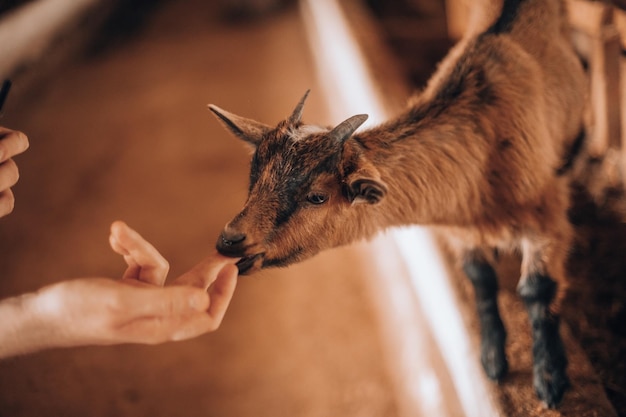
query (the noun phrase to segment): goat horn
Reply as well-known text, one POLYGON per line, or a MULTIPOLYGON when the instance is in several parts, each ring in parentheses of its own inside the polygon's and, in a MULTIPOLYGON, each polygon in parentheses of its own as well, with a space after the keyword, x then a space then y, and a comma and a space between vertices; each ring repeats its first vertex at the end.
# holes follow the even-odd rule
POLYGON ((364 114, 359 114, 361 115, 356 115, 349 118, 338 125, 329 133, 330 138, 334 141, 338 143, 342 143, 350 137, 359 126, 367 120, 368 115, 364 114))
POLYGON ((272 127, 269 126, 257 121, 239 116, 222 109, 217 106, 211 104, 207 106, 223 125, 235 135, 244 140, 256 145, 263 135, 272 130, 272 127))
POLYGON ((293 112, 291 116, 289 117, 288 122, 290 125, 294 125, 298 124, 301 120, 303 111, 303 107, 307 97, 310 93, 310 89, 306 91, 304 95, 299 102, 293 112))

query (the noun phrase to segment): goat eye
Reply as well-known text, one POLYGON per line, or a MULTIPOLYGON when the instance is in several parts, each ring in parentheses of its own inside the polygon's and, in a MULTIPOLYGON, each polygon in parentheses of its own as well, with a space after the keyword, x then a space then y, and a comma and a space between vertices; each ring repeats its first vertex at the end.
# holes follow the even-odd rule
POLYGON ((312 193, 308 195, 307 196, 307 200, 311 203, 317 205, 319 205, 325 203, 328 199, 328 198, 325 194, 317 193, 312 193))

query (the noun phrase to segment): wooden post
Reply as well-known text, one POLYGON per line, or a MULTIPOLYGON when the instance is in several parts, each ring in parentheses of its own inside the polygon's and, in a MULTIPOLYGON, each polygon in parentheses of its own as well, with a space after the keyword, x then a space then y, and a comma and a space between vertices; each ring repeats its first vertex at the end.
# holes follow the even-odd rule
POLYGON ((569 17, 572 28, 588 37, 589 50, 587 56, 590 76, 592 137, 588 148, 591 156, 600 158, 606 155, 609 149, 620 149, 621 136, 620 107, 620 89, 619 85, 620 73, 619 62, 621 53, 618 33, 613 21, 613 7, 607 4, 578 0, 568 0, 569 17))
POLYGON ((616 8, 614 18, 615 26, 618 32, 619 38, 620 55, 619 59, 620 75, 620 86, 619 84, 621 119, 621 138, 620 149, 621 153, 620 157, 621 161, 622 173, 626 173, 626 55, 621 51, 626 51, 626 11, 616 8))

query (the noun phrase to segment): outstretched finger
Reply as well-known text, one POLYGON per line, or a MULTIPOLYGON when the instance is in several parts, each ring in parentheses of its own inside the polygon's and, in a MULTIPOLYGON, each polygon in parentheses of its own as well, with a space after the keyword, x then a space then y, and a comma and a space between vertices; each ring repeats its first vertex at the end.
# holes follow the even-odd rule
POLYGON ((237 268, 233 266, 227 266, 215 282, 216 286, 209 291, 216 300, 209 300, 210 295, 202 289, 186 286, 171 286, 163 288, 129 288, 127 293, 123 305, 132 304, 133 313, 129 315, 126 309, 126 320, 119 328, 117 340, 131 342, 152 344, 170 341, 186 340, 217 329, 220 325, 229 302, 234 292, 237 272, 237 268))
POLYGON ((164 285, 169 269, 169 264, 161 254, 148 242, 138 233, 121 221, 116 221, 111 226, 111 232, 109 240, 112 249, 117 253, 123 256, 128 266, 124 274, 123 278, 137 280, 151 284, 160 286, 164 285))
POLYGON ((118 306, 127 319, 152 317, 164 319, 200 312, 206 312, 210 305, 209 297, 207 293, 200 289, 194 287, 184 286, 168 286, 163 288, 152 286, 135 286, 127 285, 123 292, 119 294, 118 301, 118 306))
POLYGON ((208 311, 209 316, 212 318, 215 328, 219 327, 234 293, 236 286, 238 273, 238 269, 235 265, 229 264, 222 268, 219 273, 216 280, 213 282, 208 291, 209 295, 210 303, 208 311))
POLYGON ((180 341, 190 339, 198 336, 214 329, 212 319, 204 312, 198 312, 183 316, 153 317, 143 317, 125 324, 118 329, 116 334, 114 340, 118 342, 124 342, 150 344, 157 344, 169 341, 180 341))

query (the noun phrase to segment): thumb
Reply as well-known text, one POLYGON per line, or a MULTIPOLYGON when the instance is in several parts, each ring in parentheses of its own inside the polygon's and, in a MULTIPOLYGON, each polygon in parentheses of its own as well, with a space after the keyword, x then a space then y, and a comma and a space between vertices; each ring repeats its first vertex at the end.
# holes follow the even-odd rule
POLYGON ((169 269, 169 264, 159 252, 137 232, 121 221, 115 221, 111 226, 109 241, 111 246, 114 251, 123 256, 129 268, 124 274, 124 278, 133 279, 160 286, 164 285, 169 269))

